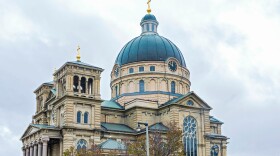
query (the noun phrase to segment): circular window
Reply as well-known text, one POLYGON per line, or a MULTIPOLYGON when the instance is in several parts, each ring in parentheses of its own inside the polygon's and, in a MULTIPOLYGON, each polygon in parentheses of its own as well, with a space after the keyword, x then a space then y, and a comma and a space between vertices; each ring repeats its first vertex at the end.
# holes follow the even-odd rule
POLYGON ((195 103, 191 100, 188 100, 187 103, 188 106, 193 106, 194 104, 195 103))

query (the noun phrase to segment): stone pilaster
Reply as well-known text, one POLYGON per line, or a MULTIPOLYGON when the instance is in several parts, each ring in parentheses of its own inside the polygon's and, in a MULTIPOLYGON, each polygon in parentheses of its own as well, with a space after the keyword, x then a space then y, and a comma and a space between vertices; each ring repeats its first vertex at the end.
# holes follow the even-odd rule
POLYGON ((74 122, 74 111, 73 113, 74 109, 74 104, 71 102, 66 102, 64 106, 64 113, 65 111, 64 120, 64 125, 67 126, 72 126, 74 122))
POLYGON ((70 149, 71 146, 73 146, 74 140, 74 134, 73 129, 64 129, 63 132, 63 152, 68 149, 70 149))

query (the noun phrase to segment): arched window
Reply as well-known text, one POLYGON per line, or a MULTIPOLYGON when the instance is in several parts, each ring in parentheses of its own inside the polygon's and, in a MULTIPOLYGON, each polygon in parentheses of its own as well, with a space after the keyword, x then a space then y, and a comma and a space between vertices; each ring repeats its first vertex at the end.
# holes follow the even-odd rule
POLYGON ((143 80, 140 80, 139 83, 139 92, 144 92, 145 90, 144 84, 145 85, 143 80))
POLYGON ((77 123, 81 123, 81 115, 82 115, 81 111, 78 111, 77 114, 77 123))
POLYGON ((133 81, 130 81, 128 85, 128 89, 127 87, 128 91, 128 93, 136 92, 135 87, 135 85, 133 81))
POLYGON ((115 86, 115 95, 117 98, 118 94, 118 86, 115 86))
POLYGON ((129 73, 134 73, 134 68, 129 68, 129 73))
POLYGON ((86 112, 84 114, 84 123, 87 124, 88 122, 88 114, 90 113, 86 112))
POLYGON ((183 130, 184 134, 184 148, 187 156, 197 156, 197 138, 196 134, 197 128, 197 123, 194 117, 189 116, 184 119, 183 127, 184 126, 183 130))
POLYGON ((171 93, 175 93, 175 88, 176 90, 175 86, 175 82, 173 80, 171 83, 171 93))
POLYGON ((211 152, 211 156, 218 156, 219 152, 219 148, 218 145, 214 145, 213 147, 212 145, 211 152))
POLYGON ((77 143, 77 150, 84 149, 88 148, 87 147, 87 141, 83 139, 80 139, 77 143))
POLYGON ((86 93, 86 79, 87 78, 83 77, 81 79, 81 93, 86 93))
POLYGON ((78 76, 74 76, 73 81, 73 90, 74 92, 78 92, 78 88, 79 78, 78 76))

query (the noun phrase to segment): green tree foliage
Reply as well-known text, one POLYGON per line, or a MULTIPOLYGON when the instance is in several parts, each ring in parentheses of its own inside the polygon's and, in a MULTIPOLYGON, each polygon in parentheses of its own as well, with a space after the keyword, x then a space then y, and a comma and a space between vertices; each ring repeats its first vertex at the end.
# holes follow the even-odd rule
POLYGON ((145 145, 146 137, 143 135, 138 137, 137 136, 136 141, 132 142, 129 144, 128 145, 128 153, 136 156, 145 156, 146 154, 146 143, 145 145))
MULTIPOLYGON (((183 146, 182 141, 182 131, 177 127, 175 122, 170 122, 168 126, 169 127, 169 131, 165 132, 159 131, 154 131, 150 132, 149 130, 150 155, 155 156, 168 156, 175 155, 182 156, 184 155, 184 151, 182 149, 183 146)), ((146 139, 145 134, 141 136, 137 137, 136 141, 135 141, 128 145, 128 149, 129 153, 130 154, 138 156, 145 156, 146 154, 146 139)))
POLYGON ((65 156, 101 156, 102 151, 101 150, 97 145, 92 145, 91 149, 87 150, 86 149, 82 149, 78 150, 73 147, 70 147, 70 149, 68 149, 62 154, 65 156))

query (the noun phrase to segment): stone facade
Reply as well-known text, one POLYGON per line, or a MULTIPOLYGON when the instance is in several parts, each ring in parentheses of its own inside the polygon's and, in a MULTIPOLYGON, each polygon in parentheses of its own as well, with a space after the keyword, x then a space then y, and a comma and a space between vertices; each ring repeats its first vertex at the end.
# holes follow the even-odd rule
MULTIPOLYGON (((21 139, 23 144, 22 151, 24 156, 62 156, 64 151, 71 147, 80 148, 91 148, 92 144, 101 145, 110 138, 122 144, 126 140, 135 140, 135 136, 142 135, 135 130, 139 122, 146 122, 150 126, 158 124, 168 125, 171 121, 175 122, 185 136, 182 140, 184 141, 184 148, 186 152, 193 152, 193 156, 226 156, 227 146, 227 137, 222 135, 221 126, 223 123, 210 115, 211 107, 196 94, 190 90, 190 73, 179 57, 169 57, 162 61, 139 61, 123 64, 116 63, 111 73, 111 91, 112 99, 108 101, 101 100, 100 89, 100 82, 103 69, 84 63, 79 60, 71 62, 66 62, 63 66, 53 73, 53 81, 48 83, 44 83, 35 90, 36 98, 36 111, 32 119, 32 123, 28 126, 21 139), (190 124, 195 126, 191 128, 195 131, 192 139, 193 143, 192 151, 188 150, 189 145, 186 128, 190 128, 190 124)), ((149 32, 147 24, 152 28, 154 24, 159 24, 153 16, 147 15, 143 18, 142 25, 143 29, 142 35, 158 34, 155 32, 149 32)))

